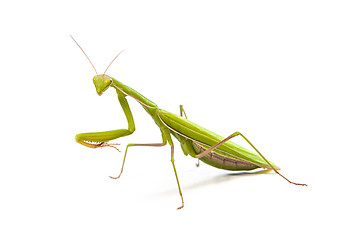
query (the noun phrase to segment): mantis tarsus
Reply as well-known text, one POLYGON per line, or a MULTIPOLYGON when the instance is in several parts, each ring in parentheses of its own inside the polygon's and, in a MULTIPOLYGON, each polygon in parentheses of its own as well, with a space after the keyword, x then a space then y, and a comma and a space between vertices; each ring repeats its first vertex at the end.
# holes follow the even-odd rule
POLYGON ((174 148, 173 141, 171 136, 175 137, 180 143, 184 154, 199 159, 203 162, 217 168, 234 171, 245 171, 260 168, 273 170, 279 175, 292 184, 306 186, 306 184, 295 183, 290 181, 277 171, 281 169, 266 159, 245 136, 238 131, 225 138, 210 131, 188 120, 186 114, 182 105, 180 105, 180 116, 161 109, 153 102, 142 95, 130 87, 107 75, 106 72, 109 67, 121 52, 115 57, 106 69, 104 74, 98 74, 94 66, 84 51, 71 35, 75 42, 86 56, 96 73, 93 79, 97 94, 101 95, 110 87, 115 88, 119 101, 128 122, 128 128, 102 132, 82 133, 76 135, 75 141, 87 147, 93 148, 110 147, 116 148, 113 143, 108 143, 109 141, 132 134, 135 130, 135 125, 132 113, 126 99, 127 96, 134 98, 145 110, 152 118, 161 131, 162 143, 132 144, 128 144, 126 148, 120 173, 117 177, 109 177, 115 179, 120 177, 123 171, 127 152, 129 147, 142 146, 160 147, 164 146, 168 143, 171 147, 171 161, 174 171, 182 204, 178 209, 184 208, 184 202, 178 177, 174 162, 174 148), (228 140, 239 135, 247 141, 258 154, 258 155, 228 140))

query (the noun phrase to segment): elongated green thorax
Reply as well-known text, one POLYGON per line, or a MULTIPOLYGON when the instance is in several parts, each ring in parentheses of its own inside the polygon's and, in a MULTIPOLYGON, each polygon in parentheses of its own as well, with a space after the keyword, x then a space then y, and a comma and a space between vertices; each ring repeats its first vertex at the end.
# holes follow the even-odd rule
POLYGON ((113 78, 111 78, 112 82, 113 82, 112 86, 116 89, 124 94, 133 98, 137 101, 142 105, 148 108, 152 109, 156 109, 158 106, 153 102, 132 88, 124 84, 113 78))

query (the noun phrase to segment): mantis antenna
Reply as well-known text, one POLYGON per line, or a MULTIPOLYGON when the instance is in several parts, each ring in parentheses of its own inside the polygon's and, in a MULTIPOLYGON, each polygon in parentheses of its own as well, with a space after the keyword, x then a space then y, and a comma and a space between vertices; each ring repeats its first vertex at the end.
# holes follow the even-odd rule
POLYGON ((74 38, 70 35, 70 36, 78 46, 84 54, 89 61, 92 66, 94 69, 97 75, 98 75, 98 74, 93 64, 87 55, 81 47, 74 38))
POLYGON ((116 56, 110 63, 106 69, 104 73, 104 76, 107 70, 108 70, 110 66, 115 60, 124 50, 123 50, 119 52, 116 56))

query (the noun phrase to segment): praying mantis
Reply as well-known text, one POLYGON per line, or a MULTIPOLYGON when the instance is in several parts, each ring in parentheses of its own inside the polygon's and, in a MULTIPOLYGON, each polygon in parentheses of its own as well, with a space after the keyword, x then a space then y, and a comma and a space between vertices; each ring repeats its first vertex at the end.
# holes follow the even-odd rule
MULTIPOLYGON (((120 172, 117 177, 109 177, 113 179, 119 179, 123 171, 126 157, 129 147, 138 147, 142 146, 153 147, 161 147, 169 144, 171 148, 171 156, 170 158, 176 179, 178 190, 182 204, 176 209, 182 209, 184 206, 184 201, 174 161, 174 148, 173 137, 180 142, 183 153, 214 167, 226 170, 235 171, 247 171, 259 168, 273 170, 279 175, 292 184, 306 186, 306 184, 296 183, 291 181, 279 173, 280 168, 273 163, 267 160, 257 149, 244 135, 237 131, 225 138, 206 129, 188 120, 184 108, 180 104, 180 115, 174 114, 160 108, 153 102, 132 88, 107 75, 106 72, 110 66, 120 54, 121 52, 113 59, 106 69, 103 74, 98 74, 94 66, 85 52, 72 36, 71 37, 81 50, 89 61, 96 73, 93 80, 97 94, 100 96, 111 87, 115 88, 119 102, 126 117, 128 125, 128 129, 119 129, 110 131, 83 133, 77 134, 75 137, 76 142, 90 148, 96 148, 111 147, 119 150, 115 147, 116 143, 108 143, 112 140, 130 135, 135 131, 135 124, 133 116, 126 97, 131 97, 137 101, 151 117, 159 128, 161 133, 162 139, 162 143, 140 143, 128 144, 126 147, 120 172), (237 136, 241 136, 256 152, 256 154, 241 146, 229 140, 237 136)), ((198 161, 197 166, 200 166, 198 161)))

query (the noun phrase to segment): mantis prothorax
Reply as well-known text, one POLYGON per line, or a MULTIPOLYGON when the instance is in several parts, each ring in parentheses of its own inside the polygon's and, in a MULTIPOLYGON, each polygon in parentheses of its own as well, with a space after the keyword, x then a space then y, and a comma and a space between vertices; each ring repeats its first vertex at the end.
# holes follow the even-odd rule
POLYGON ((205 163, 217 168, 233 171, 247 171, 259 168, 274 170, 279 175, 292 184, 306 186, 306 184, 295 183, 289 180, 277 171, 281 169, 273 163, 267 160, 245 136, 239 132, 235 132, 229 136, 225 138, 210 131, 188 120, 186 114, 182 105, 180 105, 180 116, 161 109, 153 102, 142 95, 130 87, 107 75, 106 72, 111 65, 121 52, 115 57, 106 69, 104 74, 98 74, 94 66, 86 54, 77 42, 73 39, 88 59, 97 74, 92 78, 97 93, 100 97, 109 87, 113 87, 116 91, 118 99, 126 117, 128 124, 128 128, 102 132, 96 132, 76 134, 75 141, 89 148, 110 147, 116 148, 113 143, 107 143, 112 140, 132 134, 135 130, 135 125, 132 113, 126 98, 128 96, 135 99, 145 110, 152 118, 160 130, 162 138, 162 143, 128 144, 126 148, 120 173, 117 177, 110 177, 116 179, 120 177, 123 171, 127 152, 129 147, 142 146, 160 147, 169 144, 171 147, 171 161, 175 175, 182 204, 178 209, 184 208, 184 202, 178 177, 174 161, 174 147, 172 137, 178 140, 185 155, 189 155, 200 160, 205 163), (241 136, 246 140, 257 153, 256 154, 228 140, 236 136, 241 136))

